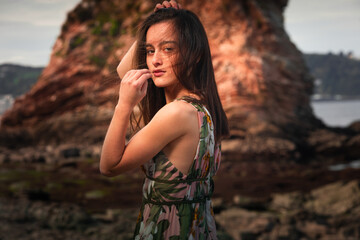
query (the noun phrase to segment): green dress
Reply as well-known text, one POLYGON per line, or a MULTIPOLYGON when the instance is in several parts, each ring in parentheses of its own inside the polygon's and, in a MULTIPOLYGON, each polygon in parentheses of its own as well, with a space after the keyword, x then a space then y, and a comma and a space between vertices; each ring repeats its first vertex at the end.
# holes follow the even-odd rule
POLYGON ((199 104, 189 102, 197 109, 198 119, 200 130, 200 139, 197 147, 197 151, 192 165, 187 175, 179 171, 167 158, 163 152, 159 152, 154 158, 142 166, 142 168, 146 176, 143 186, 143 199, 135 230, 134 240, 147 239, 168 239, 172 240, 177 239, 217 239, 215 222, 211 202, 211 198, 214 188, 214 184, 212 178, 219 168, 221 156, 220 146, 215 144, 214 131, 210 114, 205 107, 199 104))

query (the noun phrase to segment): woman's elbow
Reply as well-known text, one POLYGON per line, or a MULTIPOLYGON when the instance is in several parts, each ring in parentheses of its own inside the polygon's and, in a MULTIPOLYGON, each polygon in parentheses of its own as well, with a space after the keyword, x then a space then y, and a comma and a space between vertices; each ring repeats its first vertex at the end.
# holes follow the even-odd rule
POLYGON ((113 169, 105 164, 103 163, 102 159, 100 159, 99 170, 101 174, 108 177, 112 177, 116 175, 113 171, 113 169))
POLYGON ((114 175, 111 170, 108 169, 100 166, 99 168, 101 175, 108 177, 113 177, 114 175))
POLYGON ((126 73, 127 71, 126 67, 123 66, 121 62, 120 63, 117 67, 117 72, 120 79, 122 79, 126 73))
POLYGON ((113 177, 123 173, 125 171, 121 170, 123 169, 117 168, 116 169, 112 167, 104 166, 100 163, 99 170, 102 175, 108 177, 113 177))

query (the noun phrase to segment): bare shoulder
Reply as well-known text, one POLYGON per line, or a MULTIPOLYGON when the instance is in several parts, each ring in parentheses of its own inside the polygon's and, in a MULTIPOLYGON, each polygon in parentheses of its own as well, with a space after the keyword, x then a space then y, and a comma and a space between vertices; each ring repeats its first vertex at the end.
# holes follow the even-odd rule
POLYGON ((184 124, 185 122, 193 120, 195 116, 196 118, 197 109, 189 103, 182 101, 174 101, 162 107, 157 113, 154 117, 155 118, 167 119, 172 120, 176 122, 184 124))
POLYGON ((187 135, 196 131, 197 123, 197 111, 191 104, 181 101, 174 101, 162 107, 155 115, 152 119, 138 134, 144 134, 141 136, 151 136, 151 139, 158 139, 158 142, 162 144, 160 150, 170 142, 182 136, 187 135))

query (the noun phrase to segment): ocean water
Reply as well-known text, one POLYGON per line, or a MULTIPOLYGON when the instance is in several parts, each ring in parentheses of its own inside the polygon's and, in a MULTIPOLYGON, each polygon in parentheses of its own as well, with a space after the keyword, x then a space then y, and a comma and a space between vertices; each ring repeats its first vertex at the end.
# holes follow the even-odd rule
POLYGON ((336 100, 332 101, 312 101, 311 105, 312 105, 315 115, 323 121, 326 125, 336 127, 345 127, 357 120, 360 120, 360 100, 336 100))

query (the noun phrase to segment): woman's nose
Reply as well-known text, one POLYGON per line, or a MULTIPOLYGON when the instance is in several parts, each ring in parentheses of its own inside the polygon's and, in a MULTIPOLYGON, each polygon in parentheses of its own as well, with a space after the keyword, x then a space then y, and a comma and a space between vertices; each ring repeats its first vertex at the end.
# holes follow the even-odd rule
POLYGON ((156 67, 162 64, 162 60, 161 55, 159 52, 155 51, 155 52, 152 59, 152 64, 156 67))

